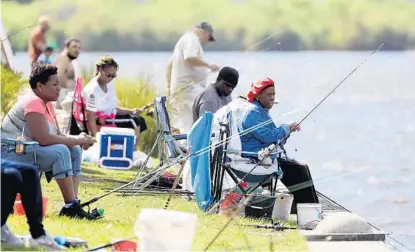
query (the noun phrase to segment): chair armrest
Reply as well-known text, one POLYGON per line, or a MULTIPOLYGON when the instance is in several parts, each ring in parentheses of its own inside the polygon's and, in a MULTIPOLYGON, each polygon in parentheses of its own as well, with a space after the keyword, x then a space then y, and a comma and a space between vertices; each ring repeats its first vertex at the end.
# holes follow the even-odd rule
POLYGON ((186 140, 188 135, 186 134, 173 134, 172 137, 176 140, 186 140))
POLYGON ((39 145, 39 143, 35 141, 29 141, 19 140, 7 138, 1 138, 1 144, 10 145, 20 144, 27 145, 39 145))

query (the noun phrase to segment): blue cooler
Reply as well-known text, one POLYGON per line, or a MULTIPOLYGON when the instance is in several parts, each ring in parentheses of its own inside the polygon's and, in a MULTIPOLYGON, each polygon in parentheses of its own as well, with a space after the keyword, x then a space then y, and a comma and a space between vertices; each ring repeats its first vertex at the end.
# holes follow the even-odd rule
POLYGON ((100 130, 98 139, 99 157, 98 163, 101 168, 112 169, 117 169, 126 170, 131 169, 133 161, 133 155, 136 138, 134 129, 121 128, 113 127, 102 127, 100 130))

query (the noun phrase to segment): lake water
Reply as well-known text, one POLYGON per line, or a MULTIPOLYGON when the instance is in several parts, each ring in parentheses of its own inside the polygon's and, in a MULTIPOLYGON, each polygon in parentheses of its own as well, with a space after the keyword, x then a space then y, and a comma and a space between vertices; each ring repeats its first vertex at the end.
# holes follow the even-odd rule
MULTIPOLYGON (((415 70, 415 52, 381 52, 372 57, 333 94, 303 123, 301 132, 293 134, 288 141, 287 150, 290 156, 308 164, 311 169, 317 189, 386 232, 395 232, 394 237, 403 243, 410 249, 415 249, 415 70)), ((272 116, 279 122, 299 121, 330 91, 370 53, 368 52, 286 52, 281 51, 257 53, 227 52, 205 52, 206 59, 210 62, 234 67, 240 71, 240 82, 233 95, 246 94, 251 82, 265 76, 270 77, 276 81, 277 96, 281 102, 272 109, 272 116)), ((145 75, 153 79, 155 88, 163 91, 165 68, 170 53, 119 52, 110 54, 120 63, 119 77, 135 77, 139 75, 145 75)), ((78 58, 81 65, 89 67, 104 53, 84 53, 78 58)), ((29 70, 26 53, 17 53, 14 59, 15 65, 27 75, 29 70)), ((213 81, 215 76, 208 78, 213 81)))

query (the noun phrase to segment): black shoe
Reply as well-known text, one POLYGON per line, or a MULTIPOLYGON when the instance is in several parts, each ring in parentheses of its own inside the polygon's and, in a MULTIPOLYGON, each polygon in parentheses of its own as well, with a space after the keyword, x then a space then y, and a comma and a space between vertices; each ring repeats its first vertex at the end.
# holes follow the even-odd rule
POLYGON ((66 216, 71 218, 86 219, 91 220, 95 220, 98 218, 93 215, 88 213, 81 208, 79 203, 74 203, 69 207, 65 208, 65 207, 62 208, 59 214, 61 216, 66 216))

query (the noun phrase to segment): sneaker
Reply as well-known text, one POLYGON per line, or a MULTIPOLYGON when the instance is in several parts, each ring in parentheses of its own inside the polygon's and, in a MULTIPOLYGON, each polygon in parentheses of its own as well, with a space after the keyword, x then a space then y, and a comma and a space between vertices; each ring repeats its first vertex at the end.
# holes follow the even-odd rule
POLYGON ((60 212, 59 215, 62 216, 66 216, 72 218, 84 219, 93 220, 97 219, 96 217, 91 214, 88 213, 82 209, 79 203, 75 203, 68 207, 63 207, 60 212))
POLYGON ((1 228, 1 243, 14 247, 24 247, 25 245, 24 241, 21 239, 20 239, 13 234, 7 225, 8 224, 4 224, 1 228))
POLYGON ((51 236, 47 233, 46 234, 39 237, 35 239, 31 238, 29 240, 29 246, 32 247, 43 248, 54 251, 59 251, 63 249, 62 247, 57 244, 51 236))

